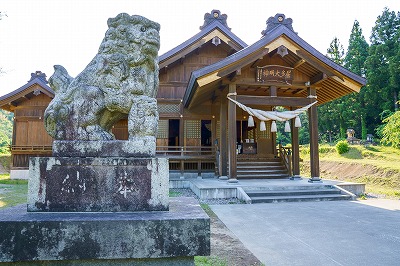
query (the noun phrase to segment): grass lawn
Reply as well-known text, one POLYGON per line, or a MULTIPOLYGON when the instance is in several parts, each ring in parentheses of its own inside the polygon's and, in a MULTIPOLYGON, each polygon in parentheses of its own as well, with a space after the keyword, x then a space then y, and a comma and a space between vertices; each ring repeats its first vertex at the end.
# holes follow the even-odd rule
MULTIPOLYGON (((359 182, 366 184, 366 192, 370 194, 375 194, 384 195, 393 198, 400 198, 400 149, 382 146, 373 146, 351 145, 349 152, 342 154, 338 154, 334 146, 325 144, 319 146, 321 173, 321 178, 344 180, 342 181, 359 182), (327 165, 333 169, 331 173, 327 168, 323 172, 324 165, 327 165)), ((302 169, 302 174, 307 175, 309 172, 309 146, 303 146, 300 150, 300 156, 304 161, 302 169)))
POLYGON ((26 180, 10 180, 9 174, 0 174, 0 209, 17 205, 22 203, 26 203, 27 199, 28 181, 26 180))

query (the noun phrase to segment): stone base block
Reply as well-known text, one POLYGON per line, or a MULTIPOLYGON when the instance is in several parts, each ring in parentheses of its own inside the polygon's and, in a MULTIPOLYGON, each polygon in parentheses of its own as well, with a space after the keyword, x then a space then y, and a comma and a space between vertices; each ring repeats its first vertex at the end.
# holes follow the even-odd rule
POLYGON ((210 222, 209 218, 194 198, 171 198, 170 212, 107 213, 27 213, 24 205, 0 210, 0 262, 18 262, 22 265, 163 265, 193 265, 193 256, 206 256, 210 254, 210 222))
POLYGON ((128 211, 168 211, 169 200, 168 181, 168 159, 164 158, 76 158, 54 157, 36 157, 30 159, 30 174, 28 194, 28 211, 71 212, 105 212, 128 211))
POLYGON ((139 137, 128 140, 97 141, 83 141, 79 140, 69 141, 65 141, 55 140, 53 143, 53 156, 58 157, 154 157, 156 149, 156 141, 155 137, 146 136, 148 137, 139 137))
POLYGON ((80 260, 72 260, 50 261, 34 261, 4 262, 0 262, 0 266, 16 266, 14 265, 23 266, 195 266, 194 259, 193 257, 175 257, 171 258, 149 259, 102 259, 80 260))
POLYGON ((27 169, 22 170, 18 169, 19 170, 13 169, 11 169, 10 172, 10 179, 20 179, 25 180, 29 179, 29 170, 27 169))

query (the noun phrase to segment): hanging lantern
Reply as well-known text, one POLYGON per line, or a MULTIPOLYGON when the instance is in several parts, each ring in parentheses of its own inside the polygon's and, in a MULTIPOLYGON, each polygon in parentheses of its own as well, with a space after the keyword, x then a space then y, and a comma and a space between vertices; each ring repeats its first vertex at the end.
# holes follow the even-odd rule
POLYGON ((260 124, 260 131, 266 131, 266 126, 265 121, 261 121, 260 124))
POLYGON ((286 120, 285 125, 284 131, 287 132, 291 132, 291 130, 290 125, 288 120, 287 122, 286 120))
POLYGON ((249 114, 248 121, 248 127, 254 127, 254 120, 252 116, 250 115, 249 114))
POLYGON ((301 127, 301 121, 299 116, 296 116, 295 121, 295 127, 297 128, 301 127))
POLYGON ((277 132, 277 128, 276 123, 275 121, 272 121, 271 126, 271 132, 277 132))

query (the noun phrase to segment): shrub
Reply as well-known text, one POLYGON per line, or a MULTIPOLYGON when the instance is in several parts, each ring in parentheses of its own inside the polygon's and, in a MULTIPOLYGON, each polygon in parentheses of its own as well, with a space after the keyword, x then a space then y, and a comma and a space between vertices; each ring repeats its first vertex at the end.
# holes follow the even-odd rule
POLYGON ((349 150, 349 145, 347 141, 346 140, 342 140, 338 142, 335 146, 336 149, 339 154, 347 153, 349 150))

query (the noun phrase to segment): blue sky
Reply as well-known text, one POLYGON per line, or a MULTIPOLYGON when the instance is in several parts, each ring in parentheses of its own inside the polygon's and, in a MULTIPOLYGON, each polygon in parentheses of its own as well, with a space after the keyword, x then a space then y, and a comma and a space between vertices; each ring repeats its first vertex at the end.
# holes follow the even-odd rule
POLYGON ((338 0, 334 1, 312 0, 251 0, 247 1, 225 0, 159 0, 114 0, 110 1, 96 0, 1 0, 0 10, 8 15, 0 21, 0 65, 6 73, 0 75, 0 95, 3 95, 24 85, 30 77, 30 73, 39 70, 46 73, 49 78, 53 72, 53 65, 58 64, 63 65, 73 77, 80 73, 95 55, 107 28, 107 19, 122 12, 144 16, 161 24, 161 45, 160 54, 164 53, 196 34, 203 23, 204 14, 218 8, 223 14, 228 14, 228 25, 234 33, 248 44, 252 44, 261 37, 261 31, 265 29, 267 19, 277 13, 283 13, 288 17, 293 19, 293 29, 306 41, 324 54, 332 39, 337 36, 346 49, 352 26, 355 19, 359 21, 367 41, 376 19, 386 6, 393 11, 400 12, 400 0, 338 0))

